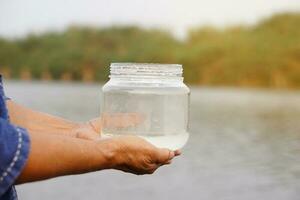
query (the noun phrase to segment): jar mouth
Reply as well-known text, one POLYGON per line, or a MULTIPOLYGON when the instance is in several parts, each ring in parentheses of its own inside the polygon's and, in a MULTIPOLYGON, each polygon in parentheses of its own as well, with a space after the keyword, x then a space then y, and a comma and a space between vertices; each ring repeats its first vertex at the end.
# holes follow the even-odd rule
POLYGON ((183 70, 182 65, 178 64, 169 64, 149 63, 111 63, 110 68, 110 78, 115 77, 132 77, 149 78, 153 77, 168 78, 181 78, 182 76, 183 70))

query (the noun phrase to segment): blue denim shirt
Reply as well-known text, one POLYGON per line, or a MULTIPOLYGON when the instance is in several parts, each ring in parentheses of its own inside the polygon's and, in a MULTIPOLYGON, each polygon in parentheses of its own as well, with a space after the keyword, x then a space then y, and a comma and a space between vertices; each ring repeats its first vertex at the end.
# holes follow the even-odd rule
POLYGON ((2 77, 0 74, 0 200, 16 200, 17 198, 16 192, 14 186, 15 181, 20 174, 27 160, 30 146, 30 142, 28 134, 26 130, 20 127, 12 125, 9 121, 8 112, 6 106, 6 102, 7 98, 5 96, 2 81, 2 77))

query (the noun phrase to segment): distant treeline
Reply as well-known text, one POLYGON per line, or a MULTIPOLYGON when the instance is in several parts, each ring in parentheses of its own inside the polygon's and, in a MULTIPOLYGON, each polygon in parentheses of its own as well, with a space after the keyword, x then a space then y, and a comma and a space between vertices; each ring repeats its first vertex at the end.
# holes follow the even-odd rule
POLYGON ((95 81, 107 81, 110 62, 143 62, 166 63, 180 63, 184 65, 186 83, 206 85, 216 85, 283 88, 300 88, 300 13, 285 13, 275 15, 252 26, 236 26, 223 29, 219 29, 212 27, 203 27, 191 30, 184 42, 174 38, 170 32, 153 29, 143 29, 136 27, 110 27, 102 28, 80 27, 74 26, 63 32, 51 32, 38 35, 31 35, 21 39, 0 39, 0 72, 9 78, 34 79, 53 79, 95 81))

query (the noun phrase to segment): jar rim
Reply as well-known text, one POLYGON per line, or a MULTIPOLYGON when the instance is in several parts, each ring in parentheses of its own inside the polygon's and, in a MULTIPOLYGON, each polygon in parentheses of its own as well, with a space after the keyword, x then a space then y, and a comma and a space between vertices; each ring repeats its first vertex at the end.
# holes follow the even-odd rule
POLYGON ((167 78, 178 77, 182 77, 183 69, 181 64, 171 64, 149 63, 111 63, 110 68, 110 77, 118 77, 131 76, 146 77, 144 78, 151 77, 162 77, 167 78))

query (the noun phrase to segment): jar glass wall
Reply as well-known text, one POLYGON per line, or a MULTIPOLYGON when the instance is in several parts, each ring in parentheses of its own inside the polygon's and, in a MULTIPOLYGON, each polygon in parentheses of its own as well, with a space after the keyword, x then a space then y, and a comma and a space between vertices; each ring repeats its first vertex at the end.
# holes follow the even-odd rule
POLYGON ((187 86, 183 83, 182 72, 182 66, 175 64, 119 63, 113 63, 110 67, 110 79, 103 87, 103 92, 101 106, 102 130, 103 134, 112 135, 134 135, 139 136, 158 147, 168 148, 173 150, 182 148, 188 139, 189 97, 190 91, 187 86))

